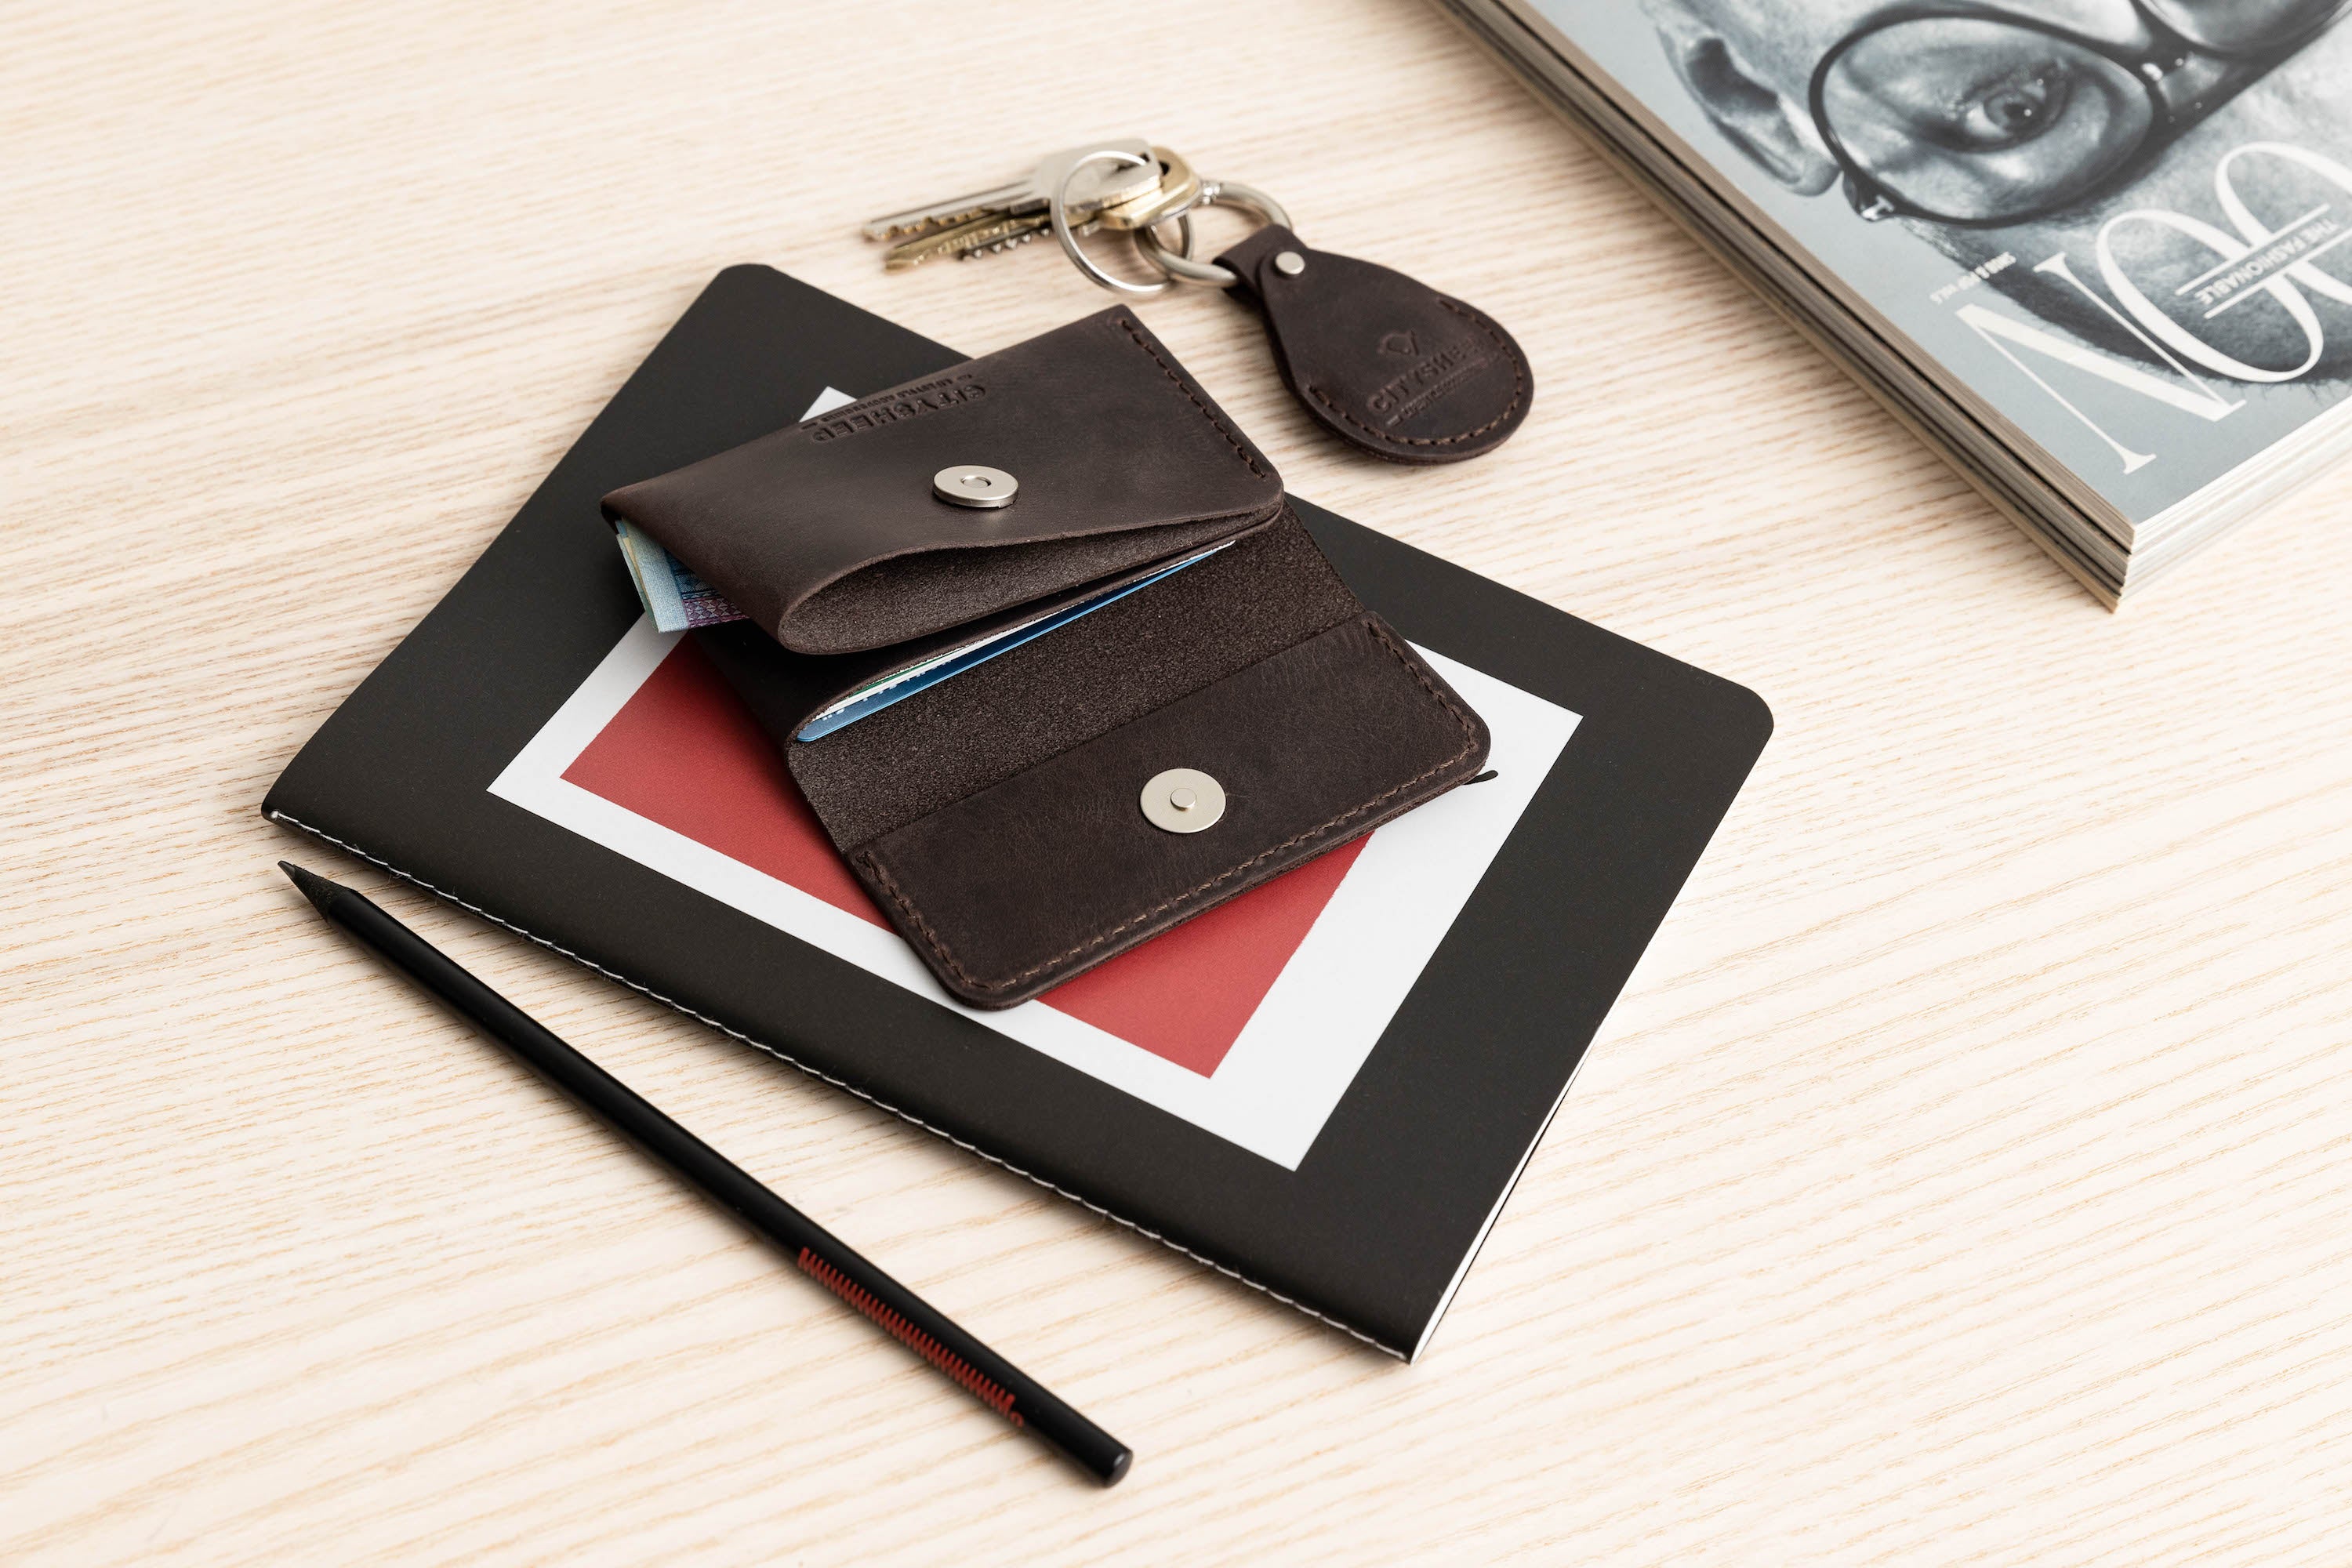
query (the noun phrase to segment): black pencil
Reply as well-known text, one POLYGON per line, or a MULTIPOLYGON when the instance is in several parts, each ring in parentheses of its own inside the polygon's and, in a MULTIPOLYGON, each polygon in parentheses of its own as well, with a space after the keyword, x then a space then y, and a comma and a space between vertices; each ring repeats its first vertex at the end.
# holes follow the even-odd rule
POLYGON ((1121 1479, 1130 1466, 1130 1450, 979 1342, 541 1026, 357 891, 281 860, 279 866, 320 913, 497 1040, 539 1074, 786 1253, 807 1273, 1017 1427, 1037 1435, 1107 1487, 1121 1479))

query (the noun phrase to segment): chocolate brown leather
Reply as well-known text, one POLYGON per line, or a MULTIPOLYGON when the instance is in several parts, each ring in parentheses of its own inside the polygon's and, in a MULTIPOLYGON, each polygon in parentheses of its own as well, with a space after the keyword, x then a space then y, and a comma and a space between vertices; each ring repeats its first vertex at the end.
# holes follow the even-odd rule
POLYGON ((1531 404, 1533 374, 1524 353, 1507 331, 1486 315, 1400 272, 1353 258, 1310 249, 1287 228, 1269 224, 1217 258, 1241 279, 1234 292, 1261 308, 1282 378, 1310 415, 1346 442, 1374 456, 1402 463, 1435 464, 1474 458, 1497 447, 1524 421, 1531 404), (1305 264, 1293 274, 1276 264, 1286 253, 1305 264))
POLYGON ((1027 997, 1386 821, 1476 772, 1488 748, 1486 727, 1377 616, 1368 612, 867 843, 848 857, 894 922, 957 994, 983 1007, 1027 997), (1224 817, 1202 833, 1171 836, 1148 823, 1137 803, 1141 783, 1171 764, 1202 769, 1225 788, 1224 817))
MULTIPOLYGON (((823 443, 770 438, 609 499, 692 565, 769 560, 787 584, 712 581, 740 605, 773 606, 780 627, 806 634, 801 608, 834 584, 891 562, 940 556, 919 570, 871 577, 858 615, 815 618, 817 626, 933 627, 908 643, 841 651, 801 651, 751 621, 701 629, 697 640, 782 750, 793 778, 855 874, 950 994, 981 1008, 1016 1005, 1477 774, 1489 750, 1486 725, 1411 647, 1348 590, 1283 500, 1276 475, 1129 312, 1118 308, 929 382, 989 389, 961 401, 922 406, 902 389, 857 406, 906 412, 823 443), (934 595, 984 605, 1098 569, 1105 542, 1180 538, 1212 521, 1232 542, 1213 554, 1054 631, 813 742, 794 738, 810 718, 882 671, 971 636, 972 624, 940 627, 934 595), (1055 498, 1042 521, 1005 520, 1001 544, 961 541, 952 521, 911 516, 901 492, 958 459, 1010 468, 1022 481, 1013 513, 1038 493, 1055 498), (861 552, 828 510, 811 550, 791 536, 799 514, 772 492, 824 465, 850 463, 873 492, 876 542, 861 552), (1139 800, 1146 780, 1174 766, 1207 771, 1226 791, 1225 816, 1203 832, 1172 835, 1150 824, 1139 800), (851 460, 818 449, 929 423, 946 435, 867 442, 851 460), (1011 445, 946 457, 987 431, 1020 442, 1020 465, 1002 460, 1011 445), (1039 365, 1095 364, 1109 386, 1039 365), (1011 404, 1014 390, 1028 406, 983 422, 970 414, 1011 404), (1073 510, 1080 494, 1103 510, 1091 529, 1073 510), (857 563, 823 582, 811 559, 857 563), (1097 471, 1120 451, 1130 483, 1097 471), (1038 432, 1071 432, 1058 452, 1038 432), (1131 374, 1139 356, 1160 380, 1131 374)), ((829 478, 828 505, 848 506, 848 479, 829 478)), ((1029 614, 1034 597, 992 612, 1001 620, 1029 614)))
POLYGON ((927 380, 893 389, 604 498, 605 514, 640 526, 787 648, 828 655, 887 647, 1160 562, 1269 521, 1281 502, 1281 483, 1272 466, 1178 370, 1172 356, 1129 312, 1114 308, 927 380), (1011 472, 1021 485, 1013 504, 995 510, 950 506, 933 496, 932 475, 952 465, 985 465, 1011 472))

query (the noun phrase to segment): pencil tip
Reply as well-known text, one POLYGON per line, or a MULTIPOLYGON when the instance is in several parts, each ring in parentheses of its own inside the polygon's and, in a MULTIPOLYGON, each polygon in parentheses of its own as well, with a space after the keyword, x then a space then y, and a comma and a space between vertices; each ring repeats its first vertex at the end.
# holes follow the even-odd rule
POLYGON ((323 913, 335 895, 344 890, 339 884, 285 860, 279 860, 278 866, 310 902, 323 913))

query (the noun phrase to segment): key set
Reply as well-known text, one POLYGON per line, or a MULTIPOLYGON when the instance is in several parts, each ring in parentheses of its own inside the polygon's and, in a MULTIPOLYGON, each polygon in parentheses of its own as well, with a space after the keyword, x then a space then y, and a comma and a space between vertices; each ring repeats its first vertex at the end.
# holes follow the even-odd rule
POLYGON ((1148 142, 1133 141, 1107 143, 1100 149, 1079 148, 1047 155, 1026 179, 870 221, 863 229, 868 240, 898 240, 886 255, 885 268, 898 271, 936 257, 951 256, 961 259, 1004 249, 1035 237, 1050 226, 1049 208, 1059 199, 1066 216, 1089 234, 1100 226, 1106 209, 1117 209, 1132 200, 1152 204, 1163 192, 1163 167, 1153 159, 1148 142))
POLYGON ((1121 139, 1048 153, 1024 179, 876 219, 863 226, 868 240, 891 241, 885 269, 900 271, 941 256, 965 260, 1013 247, 1051 232, 1074 266, 1102 289, 1146 299, 1184 284, 1223 290, 1260 312, 1282 379, 1311 417, 1355 448, 1391 461, 1423 465, 1462 460, 1494 449, 1524 422, 1532 396, 1532 369, 1514 339, 1486 313, 1395 270, 1353 258, 1311 249, 1292 232, 1286 209, 1265 194, 1238 182, 1204 180, 1181 154, 1139 139, 1121 139), (1212 205, 1237 208, 1263 219, 1262 226, 1211 261, 1197 258, 1191 215, 1212 205), (1079 241, 1106 230, 1129 235, 1138 257, 1161 277, 1139 283, 1108 272, 1079 241))

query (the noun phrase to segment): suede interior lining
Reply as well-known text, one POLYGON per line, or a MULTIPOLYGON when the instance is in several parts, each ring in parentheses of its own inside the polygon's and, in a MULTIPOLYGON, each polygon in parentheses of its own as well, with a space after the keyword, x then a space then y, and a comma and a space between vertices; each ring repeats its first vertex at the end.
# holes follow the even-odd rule
POLYGON ((1362 609, 1286 507, 1279 521, 1183 572, 816 742, 800 742, 778 735, 793 775, 835 843, 845 853, 1273 655, 1360 613, 1362 609))

